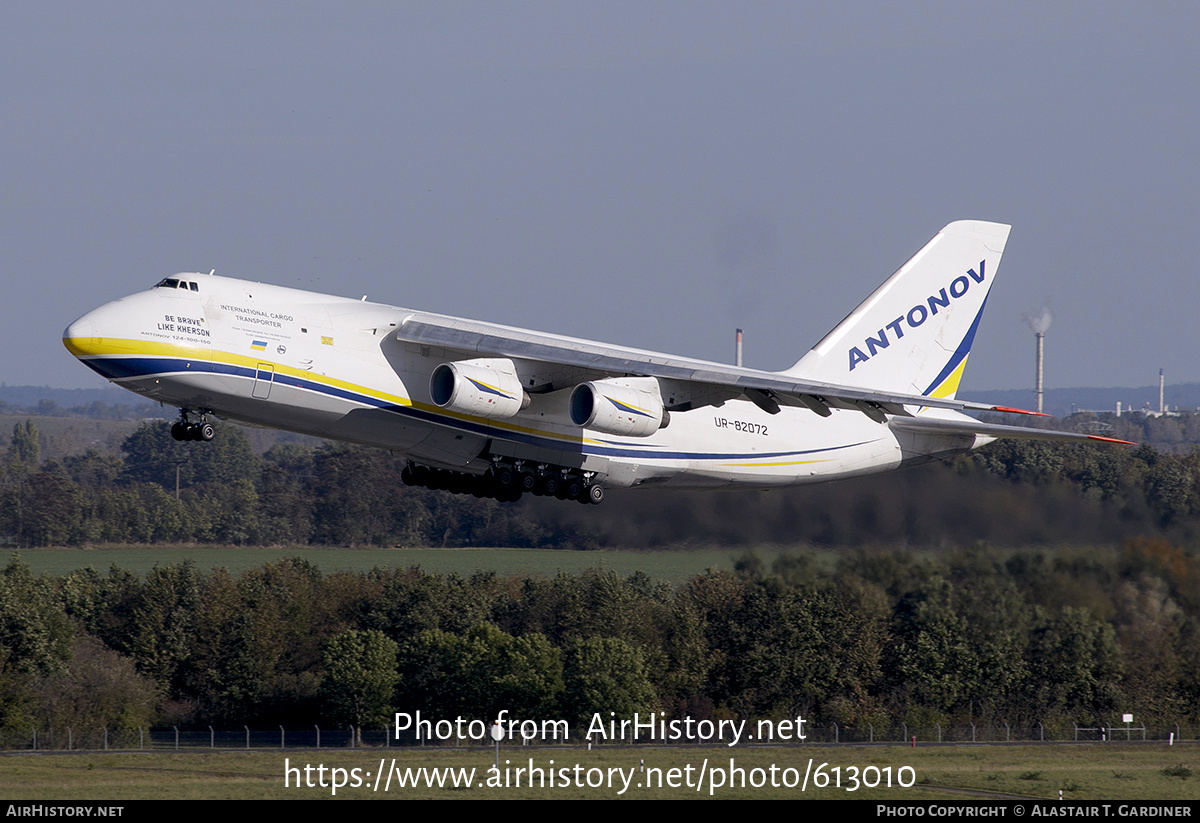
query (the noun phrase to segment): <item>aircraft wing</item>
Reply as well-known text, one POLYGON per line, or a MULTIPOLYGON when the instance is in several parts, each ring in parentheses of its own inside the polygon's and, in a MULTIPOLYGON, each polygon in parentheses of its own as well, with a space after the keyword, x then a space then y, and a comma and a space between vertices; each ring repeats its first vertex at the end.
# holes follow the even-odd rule
POLYGON ((979 435, 998 438, 1052 441, 1082 441, 1086 440, 1131 445, 1137 444, 1119 439, 1081 433, 1040 429, 989 423, 964 418, 955 420, 935 417, 923 417, 894 418, 888 423, 892 429, 929 434, 950 434, 979 435))
POLYGON ((910 416, 905 406, 1031 414, 1036 412, 962 400, 880 391, 816 382, 798 381, 794 376, 684 358, 439 315, 416 313, 404 318, 393 335, 400 342, 439 347, 477 356, 509 358, 516 362, 528 391, 545 391, 568 387, 586 376, 640 376, 692 385, 691 402, 678 404, 674 408, 692 408, 743 395, 771 414, 778 411, 779 405, 805 406, 826 417, 831 407, 858 410, 882 423, 885 415, 910 416), (550 384, 526 374, 539 371, 557 376, 550 384))

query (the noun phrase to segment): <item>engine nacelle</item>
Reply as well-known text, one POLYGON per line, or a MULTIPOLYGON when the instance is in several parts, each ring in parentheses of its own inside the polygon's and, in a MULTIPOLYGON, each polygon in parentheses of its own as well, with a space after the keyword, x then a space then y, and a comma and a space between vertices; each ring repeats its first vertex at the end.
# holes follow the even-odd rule
POLYGON ((430 379, 430 394, 434 403, 440 407, 463 413, 486 418, 510 418, 529 405, 530 398, 523 390, 512 360, 485 358, 444 363, 435 368, 430 379))
POLYGON ((664 408, 658 381, 652 377, 612 378, 579 384, 572 392, 569 403, 569 411, 572 422, 579 426, 611 434, 646 437, 669 423, 669 415, 664 408))

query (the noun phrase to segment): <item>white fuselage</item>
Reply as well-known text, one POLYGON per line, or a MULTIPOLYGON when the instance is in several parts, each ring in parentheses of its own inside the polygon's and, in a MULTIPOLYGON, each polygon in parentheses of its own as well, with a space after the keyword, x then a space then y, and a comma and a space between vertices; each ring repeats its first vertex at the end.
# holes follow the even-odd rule
POLYGON ((450 411, 431 402, 429 376, 439 365, 478 355, 399 340, 394 333, 407 321, 448 318, 395 307, 208 275, 176 275, 182 287, 157 287, 108 304, 80 318, 63 333, 70 352, 116 384, 164 403, 245 423, 374 446, 409 456, 419 463, 471 473, 483 472, 498 458, 593 472, 611 486, 662 484, 681 487, 773 487, 873 473, 972 448, 984 439, 969 434, 921 435, 896 430, 856 410, 833 408, 825 418, 805 407, 785 406, 772 415, 742 397, 669 415, 669 424, 646 437, 617 436, 580 428, 568 416, 567 402, 578 375, 545 392, 531 394, 528 406, 507 419, 489 419, 450 411))

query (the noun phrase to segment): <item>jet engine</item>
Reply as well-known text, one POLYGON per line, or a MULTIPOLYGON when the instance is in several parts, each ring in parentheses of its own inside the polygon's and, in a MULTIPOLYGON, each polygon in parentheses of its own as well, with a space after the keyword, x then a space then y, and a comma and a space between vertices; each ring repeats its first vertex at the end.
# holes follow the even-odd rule
POLYGON ((569 405, 570 417, 576 425, 610 434, 646 437, 669 424, 669 415, 664 408, 658 381, 652 377, 633 377, 598 380, 577 385, 570 396, 569 405))
POLYGON ((523 390, 513 362, 507 359, 489 359, 485 358, 444 363, 435 368, 430 379, 430 394, 434 403, 440 407, 463 413, 486 418, 510 418, 529 405, 530 398, 523 390))

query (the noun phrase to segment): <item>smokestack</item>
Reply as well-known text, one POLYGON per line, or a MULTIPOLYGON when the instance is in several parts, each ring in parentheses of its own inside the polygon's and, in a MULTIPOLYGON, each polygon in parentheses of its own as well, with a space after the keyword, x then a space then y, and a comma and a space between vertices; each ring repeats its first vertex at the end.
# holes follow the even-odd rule
POLYGON ((1160 367, 1159 376, 1159 410, 1160 414, 1165 413, 1164 396, 1164 369, 1160 367))
POLYGON ((736 366, 741 367, 743 364, 743 331, 739 327, 736 331, 736 338, 735 361, 736 366))
POLYGON ((1044 336, 1052 321, 1052 315, 1048 307, 1044 306, 1035 312, 1026 313, 1021 316, 1035 333, 1036 337, 1036 374, 1035 389, 1036 409, 1040 414, 1043 410, 1043 372, 1044 350, 1044 336))
POLYGON ((1036 332, 1036 377, 1035 388, 1036 410, 1039 414, 1043 412, 1043 373, 1044 351, 1044 332, 1036 332))

